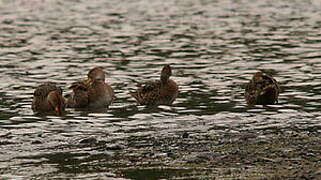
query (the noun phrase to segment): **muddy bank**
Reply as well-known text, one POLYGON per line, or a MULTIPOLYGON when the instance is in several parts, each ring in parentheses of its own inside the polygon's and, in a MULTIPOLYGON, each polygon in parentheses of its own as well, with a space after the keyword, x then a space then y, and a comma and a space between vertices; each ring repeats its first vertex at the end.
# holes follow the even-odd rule
POLYGON ((211 134, 189 134, 186 132, 169 138, 156 137, 158 138, 140 139, 130 138, 128 143, 129 149, 120 153, 125 161, 117 172, 121 176, 136 179, 158 179, 162 178, 177 179, 211 179, 215 178, 220 179, 315 179, 321 179, 321 139, 319 130, 314 129, 308 130, 302 130, 298 129, 294 130, 271 129, 258 131, 252 130, 236 132, 223 133, 219 135, 211 134))
POLYGON ((21 144, 8 134, 4 134, 0 143, 1 150, 7 155, 2 155, 2 165, 6 161, 6 165, 0 167, 1 177, 9 179, 23 178, 44 179, 107 179, 105 178, 146 180, 161 179, 321 179, 321 146, 320 127, 315 126, 311 128, 307 127, 303 128, 270 128, 255 130, 222 129, 218 127, 210 129, 206 132, 194 131, 186 131, 163 133, 151 135, 145 135, 140 133, 126 137, 113 137, 109 134, 104 134, 80 138, 67 138, 63 141, 55 142, 46 140, 46 135, 38 136, 21 144))

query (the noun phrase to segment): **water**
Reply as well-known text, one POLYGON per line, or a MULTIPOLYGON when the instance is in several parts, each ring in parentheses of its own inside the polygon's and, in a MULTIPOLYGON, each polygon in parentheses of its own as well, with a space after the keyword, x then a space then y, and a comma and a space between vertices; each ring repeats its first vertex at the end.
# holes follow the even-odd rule
POLYGON ((0 171, 4 178, 24 179, 28 177, 39 178, 91 178, 102 179, 107 177, 140 179, 148 177, 156 179, 162 177, 182 177, 189 171, 182 168, 150 170, 141 167, 157 167, 139 162, 133 163, 131 158, 138 158, 145 155, 139 149, 130 145, 132 141, 152 150, 153 144, 149 144, 146 139, 155 138, 177 137, 186 132, 196 135, 208 134, 217 135, 226 132, 241 132, 245 130, 255 130, 262 131, 276 127, 288 130, 295 128, 321 130, 320 110, 321 68, 321 30, 321 8, 318 0, 294 1, 259 0, 250 2, 217 0, 157 1, 141 0, 137 1, 97 0, 90 1, 78 0, 63 1, 45 0, 40 1, 4 0, 0 2, 0 138, 0 171), (107 80, 114 88, 117 98, 110 108, 104 112, 94 112, 69 109, 64 117, 46 116, 36 116, 31 109, 32 94, 36 86, 44 82, 55 82, 64 89, 64 94, 70 93, 68 87, 72 82, 85 78, 88 70, 96 66, 102 66, 108 72, 107 80), (163 64, 171 64, 173 68, 173 79, 178 83, 180 90, 179 96, 172 106, 162 106, 152 109, 137 105, 128 93, 136 88, 138 83, 158 78, 163 64), (282 88, 278 105, 263 107, 248 108, 243 97, 244 88, 254 72, 262 70, 273 75, 282 88), (98 140, 94 146, 78 143, 83 139, 92 137, 98 140), (106 145, 113 146, 110 150, 100 149, 106 145), (168 175, 162 176, 165 171, 168 175))

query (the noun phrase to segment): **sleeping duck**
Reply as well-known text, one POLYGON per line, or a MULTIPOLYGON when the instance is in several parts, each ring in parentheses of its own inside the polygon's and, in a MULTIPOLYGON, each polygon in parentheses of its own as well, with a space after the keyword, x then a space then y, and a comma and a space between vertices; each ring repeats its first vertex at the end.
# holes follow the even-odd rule
POLYGON ((280 90, 279 86, 277 82, 273 77, 268 75, 261 72, 256 72, 253 76, 249 83, 246 85, 245 94, 245 98, 247 102, 248 105, 263 105, 276 104, 278 101, 278 97, 280 90))
POLYGON ((65 101, 62 95, 62 89, 51 83, 44 83, 39 86, 34 92, 33 97, 32 107, 33 111, 40 113, 54 113, 57 115, 62 115, 65 109, 65 101))

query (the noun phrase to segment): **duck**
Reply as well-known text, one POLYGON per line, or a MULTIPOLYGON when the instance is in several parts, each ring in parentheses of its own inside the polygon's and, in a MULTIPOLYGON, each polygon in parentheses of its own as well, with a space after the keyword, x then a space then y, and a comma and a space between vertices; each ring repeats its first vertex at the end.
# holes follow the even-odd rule
POLYGON ((249 83, 246 85, 245 92, 245 98, 248 105, 270 105, 277 104, 278 102, 278 98, 280 90, 278 83, 273 77, 262 72, 256 72, 253 76, 249 83))
POLYGON ((102 67, 95 67, 89 71, 87 75, 89 77, 83 82, 77 82, 73 83, 70 87, 73 91, 70 97, 68 98, 67 103, 67 107, 76 108, 86 108, 84 107, 93 108, 108 108, 110 104, 114 101, 115 97, 115 95, 113 89, 109 84, 105 82, 105 72, 102 67))
POLYGON ((69 87, 70 90, 71 88, 73 92, 71 94, 67 99, 67 103, 66 103, 68 108, 84 108, 88 107, 88 90, 89 86, 83 82, 79 81, 78 82, 71 83, 73 84, 69 87))
POLYGON ((130 95, 136 100, 138 104, 143 105, 153 106, 162 105, 170 105, 174 102, 178 95, 178 86, 175 81, 171 80, 170 77, 172 74, 172 69, 170 65, 166 65, 164 66, 163 66, 159 80, 149 81, 145 83, 134 92, 131 92, 130 95))
POLYGON ((65 110, 65 100, 62 95, 62 89, 56 86, 55 84, 51 83, 44 83, 37 87, 33 94, 32 109, 34 112, 41 113, 53 113, 57 115, 61 116, 65 110))

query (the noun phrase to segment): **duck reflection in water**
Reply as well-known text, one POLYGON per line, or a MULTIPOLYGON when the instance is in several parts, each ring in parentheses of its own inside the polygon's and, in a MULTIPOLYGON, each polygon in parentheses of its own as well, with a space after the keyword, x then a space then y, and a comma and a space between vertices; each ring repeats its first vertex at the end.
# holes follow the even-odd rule
POLYGON ((249 83, 246 85, 245 94, 245 98, 247 102, 247 104, 251 106, 256 105, 267 105, 274 104, 278 103, 278 97, 280 90, 279 86, 277 82, 273 77, 268 75, 261 72, 256 72, 253 76, 249 83))
POLYGON ((172 70, 170 65, 165 65, 161 71, 161 75, 159 80, 150 81, 146 82, 143 86, 139 87, 135 92, 130 93, 131 96, 134 97, 137 102, 142 105, 147 105, 151 106, 160 105, 171 105, 174 101, 178 95, 178 87, 174 80, 169 79, 172 74, 172 70))

